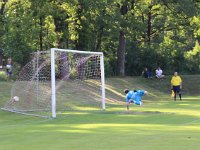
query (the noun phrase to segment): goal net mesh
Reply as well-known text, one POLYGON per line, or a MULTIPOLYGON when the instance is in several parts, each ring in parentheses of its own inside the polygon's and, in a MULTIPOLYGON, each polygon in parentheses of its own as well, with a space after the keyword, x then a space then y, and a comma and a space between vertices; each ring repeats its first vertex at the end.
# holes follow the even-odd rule
MULTIPOLYGON (((66 111, 73 110, 83 111, 88 110, 100 110, 102 107, 102 97, 101 93, 102 91, 101 76, 100 59, 100 55, 96 54, 80 53, 75 53, 68 51, 55 51, 54 59, 55 61, 56 97, 56 106, 57 114, 62 113, 66 111)), ((6 102, 3 109, 10 111, 24 114, 42 116, 47 117, 51 117, 52 106, 52 102, 51 95, 52 97, 51 84, 51 55, 50 51, 40 51, 42 52, 37 52, 32 55, 32 60, 24 66, 20 72, 16 81, 13 85, 11 92, 11 96, 10 100, 6 102), (15 98, 18 96, 19 100, 15 98)))

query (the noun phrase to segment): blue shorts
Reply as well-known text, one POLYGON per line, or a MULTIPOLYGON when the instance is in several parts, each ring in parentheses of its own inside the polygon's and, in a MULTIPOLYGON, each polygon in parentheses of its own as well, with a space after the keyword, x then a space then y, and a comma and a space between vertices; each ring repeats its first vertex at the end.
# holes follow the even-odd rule
POLYGON ((129 103, 133 103, 137 105, 142 105, 143 104, 142 101, 130 100, 129 99, 129 103))
POLYGON ((178 86, 173 86, 173 89, 174 93, 179 93, 180 91, 180 85, 178 86))
POLYGON ((142 105, 142 102, 140 101, 135 101, 134 99, 134 104, 138 105, 142 105))
POLYGON ((10 76, 12 75, 12 72, 7 72, 7 75, 10 76))

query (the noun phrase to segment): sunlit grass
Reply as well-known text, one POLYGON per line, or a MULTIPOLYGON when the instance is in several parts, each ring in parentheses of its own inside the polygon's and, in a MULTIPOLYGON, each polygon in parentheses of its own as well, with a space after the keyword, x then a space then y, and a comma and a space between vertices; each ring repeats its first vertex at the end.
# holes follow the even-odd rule
MULTIPOLYGON (((80 150, 129 150, 133 149, 144 150, 199 150, 200 145, 199 141, 200 137, 200 96, 198 93, 198 85, 195 85, 196 93, 184 88, 183 101, 173 101, 170 96, 169 83, 169 78, 163 81, 151 80, 145 80, 139 77, 137 78, 128 77, 126 78, 110 78, 106 80, 106 95, 109 102, 106 106, 106 111, 96 110, 90 110, 90 107, 77 105, 79 101, 75 101, 72 106, 78 110, 70 110, 58 111, 57 118, 55 119, 47 119, 6 112, 1 110, 0 113, 0 150, 42 150, 46 149, 51 150, 59 149, 80 150), (129 114, 126 111, 123 89, 125 88, 137 89, 140 88, 144 89, 152 93, 144 98, 142 106, 131 105, 129 114)), ((0 100, 1 106, 9 97, 10 93, 9 93, 12 83, 8 82, 0 82, 0 100)), ((184 81, 192 85, 197 82, 200 76, 192 76, 197 79, 192 81, 190 76, 184 76, 184 81)), ((65 95, 65 91, 62 91, 60 96, 64 99, 65 97, 73 99, 73 95, 65 95)), ((77 99, 81 98, 81 94, 79 94, 77 99)))

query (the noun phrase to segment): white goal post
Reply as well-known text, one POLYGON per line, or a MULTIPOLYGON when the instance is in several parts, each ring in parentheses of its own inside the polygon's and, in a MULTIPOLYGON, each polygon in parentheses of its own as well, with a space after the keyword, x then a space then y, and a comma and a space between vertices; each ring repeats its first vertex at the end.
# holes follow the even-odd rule
POLYGON ((32 54, 32 58, 21 70, 16 80, 13 84, 11 91, 11 96, 9 100, 5 103, 2 109, 8 111, 28 115, 43 117, 48 117, 56 118, 58 114, 65 114, 65 111, 89 111, 104 110, 106 109, 105 100, 105 89, 104 56, 102 52, 98 52, 84 51, 65 49, 52 48, 48 51, 38 51, 32 54))
POLYGON ((102 110, 105 110, 106 109, 105 102, 105 80, 104 63, 104 57, 103 52, 97 52, 83 51, 75 50, 63 49, 51 48, 51 78, 52 94, 52 117, 55 118, 56 118, 56 89, 55 84, 56 86, 55 71, 55 51, 68 52, 72 53, 87 54, 91 54, 100 55, 100 63, 101 77, 102 91, 101 95, 102 93, 102 110))

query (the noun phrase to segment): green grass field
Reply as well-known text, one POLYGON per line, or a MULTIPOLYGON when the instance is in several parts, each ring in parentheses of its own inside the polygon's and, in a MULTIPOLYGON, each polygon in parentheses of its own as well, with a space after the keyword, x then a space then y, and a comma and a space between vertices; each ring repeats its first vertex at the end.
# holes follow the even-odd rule
MULTIPOLYGON (((112 78, 106 79, 106 95, 109 100, 113 100, 124 101, 123 92, 123 88, 139 88, 144 89, 150 92, 149 96, 144 97, 144 105, 140 107, 132 104, 130 114, 125 112, 125 106, 112 104, 107 105, 107 110, 104 112, 98 112, 86 111, 82 112, 74 111, 67 111, 56 119, 46 119, 37 117, 21 115, 0 110, 0 150, 70 150, 129 150, 133 149, 142 150, 199 150, 200 144, 199 140, 200 136, 200 75, 195 75, 191 76, 183 76, 183 101, 173 101, 170 96, 170 77, 167 77, 165 80, 159 81, 155 79, 151 80, 147 80, 140 77, 112 78)), ((0 82, 0 102, 1 106, 9 99, 12 82, 0 82)))

